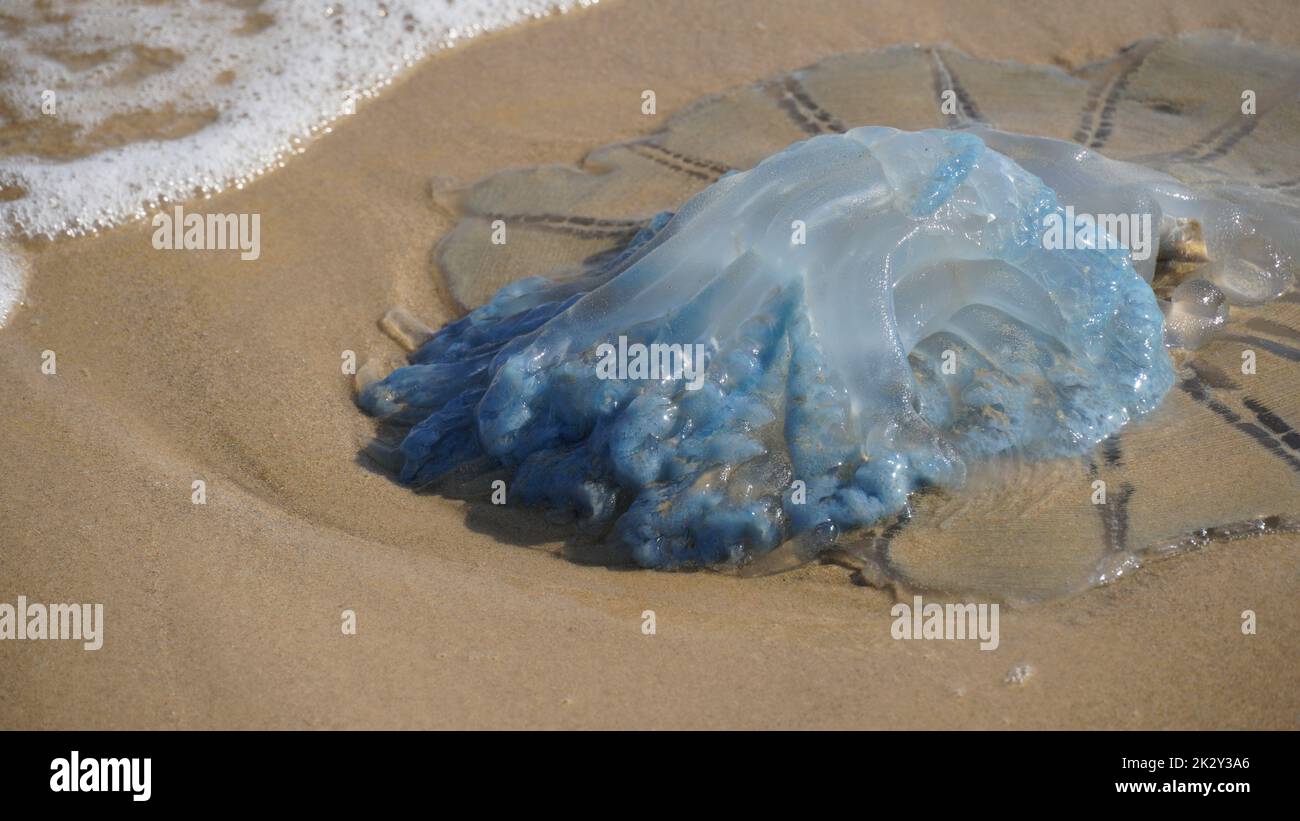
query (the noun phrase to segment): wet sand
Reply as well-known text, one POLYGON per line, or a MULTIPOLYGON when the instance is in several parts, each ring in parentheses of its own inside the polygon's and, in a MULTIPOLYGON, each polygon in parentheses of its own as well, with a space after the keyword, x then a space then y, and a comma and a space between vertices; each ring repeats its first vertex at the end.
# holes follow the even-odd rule
POLYGON ((219 727, 1300 727, 1300 539, 1278 536, 1221 545, 1149 567, 1130 579, 1060 601, 1002 612, 1000 649, 982 653, 974 642, 893 641, 890 592, 854 585, 847 570, 826 564, 753 580, 712 573, 665 574, 574 565, 530 514, 505 510, 488 516, 459 502, 409 492, 357 459, 357 443, 371 431, 339 366, 345 349, 365 358, 395 352, 375 320, 400 305, 436 324, 453 316, 431 267, 433 245, 452 223, 429 196, 433 177, 467 183, 501 168, 578 160, 593 146, 653 132, 669 114, 698 97, 849 50, 941 40, 976 56, 1074 66, 1103 57, 1138 37, 1206 27, 1240 28, 1256 40, 1300 47, 1300 16, 1285 2, 1098 4, 1086 28, 1066 11, 1031 3, 940 3, 615 2, 479 40, 432 58, 276 174, 192 208, 261 214, 261 259, 241 262, 237 253, 155 251, 146 223, 66 242, 34 245, 29 299, 0 334, 0 368, 9 387, 0 399, 0 601, 103 602, 107 625, 103 649, 86 653, 77 642, 0 641, 0 727, 214 728, 219 727), (640 93, 656 90, 658 115, 640 114, 640 93), (1258 613, 1258 635, 1242 636, 1241 612, 1258 613), (41 374, 41 351, 57 352, 58 375, 41 374), (357 635, 339 630, 342 610, 356 611, 357 635), (190 504, 193 480, 206 481, 207 504, 190 504), (1023 685, 1004 682, 1019 664, 1033 669, 1023 685), (644 610, 656 611, 657 634, 641 633, 644 610))

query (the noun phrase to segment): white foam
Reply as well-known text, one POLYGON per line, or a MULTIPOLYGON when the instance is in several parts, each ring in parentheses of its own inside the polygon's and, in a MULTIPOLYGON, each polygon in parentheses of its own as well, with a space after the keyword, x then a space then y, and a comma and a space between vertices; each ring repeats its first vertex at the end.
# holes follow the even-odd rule
POLYGON ((0 327, 4 326, 15 308, 22 300, 26 278, 27 263, 25 258, 19 251, 0 241, 0 327))
POLYGON ((186 0, 160 5, 110 0, 55 0, 47 5, 6 10, 17 21, 0 30, 0 47, 11 70, 0 91, 17 121, 43 128, 42 116, 73 126, 72 145, 92 146, 95 130, 141 112, 215 112, 215 120, 178 139, 139 139, 67 160, 38 156, 0 156, 0 234, 45 237, 74 235, 144 216, 160 203, 207 195, 241 185, 274 168, 351 110, 351 102, 371 97, 423 56, 483 32, 599 1, 567 0, 546 3, 515 0, 384 0, 348 0, 332 3, 303 0, 267 0, 249 11, 232 4, 186 0), (43 113, 46 90, 54 91, 55 114, 43 113))

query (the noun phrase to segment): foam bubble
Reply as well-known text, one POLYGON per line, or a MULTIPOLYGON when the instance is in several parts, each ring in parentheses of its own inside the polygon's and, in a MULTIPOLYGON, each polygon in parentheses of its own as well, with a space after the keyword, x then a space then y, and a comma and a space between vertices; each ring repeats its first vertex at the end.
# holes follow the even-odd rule
POLYGON ((75 235, 144 216, 160 202, 185 200, 241 186, 282 163, 310 140, 428 54, 489 30, 595 3, 599 0, 463 0, 441 4, 408 0, 322 2, 267 0, 254 6, 186 0, 168 4, 140 4, 118 0, 57 0, 9 13, 0 38, 8 71, 0 91, 11 139, 0 153, 0 233, 27 237, 75 235))
POLYGON ((21 301, 23 296, 27 265, 24 257, 15 249, 4 243, 0 243, 0 327, 4 326, 15 308, 21 301))

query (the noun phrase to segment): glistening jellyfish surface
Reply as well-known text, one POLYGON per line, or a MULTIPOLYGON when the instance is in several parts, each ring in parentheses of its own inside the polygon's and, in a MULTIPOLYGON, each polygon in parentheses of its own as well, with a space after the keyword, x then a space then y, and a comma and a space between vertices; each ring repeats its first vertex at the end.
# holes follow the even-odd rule
MULTIPOLYGON (((1064 213, 1063 202, 1099 213, 1150 212, 1157 227, 1191 219, 1214 225, 1212 208, 1161 174, 1100 157, 1073 144, 984 130, 906 132, 871 126, 799 142, 745 172, 728 174, 671 214, 660 214, 617 255, 593 261, 564 281, 533 277, 506 286, 488 303, 439 331, 410 356, 411 364, 361 389, 360 407, 402 430, 400 479, 422 486, 455 472, 510 471, 508 500, 570 515, 624 559, 659 568, 744 563, 792 540, 813 552, 906 507, 910 493, 926 487, 958 488, 970 463, 1013 453, 1031 459, 1078 455, 1157 405, 1173 383, 1173 367, 1164 345, 1161 309, 1149 284, 1155 256, 1135 269, 1129 250, 1102 246, 1055 249, 1043 241, 1045 219, 1064 213), (702 376, 685 368, 606 367, 609 351, 654 350, 703 351, 702 376)), ((1221 235, 1245 247, 1255 235, 1230 218, 1221 235)), ((1258 264, 1254 284, 1268 291, 1270 273, 1258 264)))

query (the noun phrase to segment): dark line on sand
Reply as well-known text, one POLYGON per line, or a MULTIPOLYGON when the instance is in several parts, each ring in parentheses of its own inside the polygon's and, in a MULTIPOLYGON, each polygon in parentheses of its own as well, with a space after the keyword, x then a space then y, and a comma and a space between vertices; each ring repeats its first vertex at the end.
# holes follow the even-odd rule
POLYGON ((814 136, 825 133, 842 133, 846 131, 844 124, 835 116, 815 102, 800 81, 793 74, 764 85, 765 92, 776 101, 787 117, 806 133, 814 136))
POLYGON ((793 75, 787 75, 784 79, 783 83, 785 91, 797 102, 806 115, 819 124, 823 131, 838 133, 844 133, 847 129, 840 120, 813 100, 803 84, 793 75))
MULTIPOLYGON (((1120 483, 1117 494, 1109 492, 1109 482, 1106 482, 1105 503, 1096 506, 1102 521, 1104 542, 1108 551, 1114 553, 1124 553, 1127 549, 1129 526, 1129 503, 1135 491, 1134 485, 1125 481, 1120 483)), ((1104 439, 1101 445, 1103 460, 1108 467, 1122 467, 1122 455, 1118 435, 1113 435, 1104 439)), ((1089 459, 1088 468, 1089 479, 1096 480, 1100 478, 1100 472, 1095 460, 1089 459)))
POLYGON ((1300 432, 1298 432, 1278 414, 1261 401, 1250 397, 1244 397, 1243 404, 1254 413, 1261 424, 1278 437, 1288 446, 1296 450, 1300 450, 1300 432))
POLYGON ((710 172, 715 178, 734 170, 736 170, 728 164, 712 160, 700 158, 667 148, 661 144, 647 141, 630 145, 661 154, 683 165, 697 170, 710 172))
POLYGON ((935 97, 943 114, 943 96, 945 91, 952 91, 959 105, 958 113, 944 115, 948 121, 948 127, 952 128, 964 126, 972 122, 986 122, 974 100, 943 59, 937 48, 929 48, 931 58, 935 97))
POLYGON ((1261 348, 1276 355, 1293 361, 1300 362, 1300 349, 1295 348, 1256 336, 1241 334, 1227 334, 1221 337, 1225 340, 1234 341, 1261 348))
POLYGON ((1084 109, 1081 113, 1079 127, 1074 136, 1075 141, 1091 149, 1103 148, 1113 130, 1115 113, 1132 76, 1141 66, 1157 44, 1146 43, 1133 45, 1119 54, 1118 61, 1121 68, 1113 74, 1105 75, 1089 89, 1084 109))
POLYGON ((1291 467, 1293 471, 1300 472, 1300 460, 1291 454, 1266 431, 1253 423, 1242 420, 1241 416, 1213 398, 1206 384, 1195 378, 1188 378, 1179 383, 1179 388, 1198 401, 1205 405, 1227 423, 1248 436, 1255 442, 1291 467))
POLYGON ((1280 322, 1263 317, 1253 317, 1246 322, 1246 327, 1276 336, 1294 339, 1300 342, 1300 331, 1280 322))
POLYGON ((500 219, 508 223, 528 225, 546 230, 586 239, 630 240, 648 222, 644 220, 616 220, 546 213, 542 214, 510 214, 495 212, 487 212, 479 215, 485 219, 492 220, 500 219))

